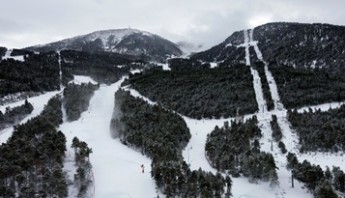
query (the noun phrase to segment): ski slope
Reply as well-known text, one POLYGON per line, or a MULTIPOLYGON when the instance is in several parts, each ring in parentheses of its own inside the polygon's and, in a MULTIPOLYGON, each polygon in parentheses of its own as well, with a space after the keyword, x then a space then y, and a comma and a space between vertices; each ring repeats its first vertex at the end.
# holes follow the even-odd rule
MULTIPOLYGON (((59 91, 51 91, 53 92, 48 92, 44 94, 26 99, 33 105, 33 110, 31 114, 30 114, 19 123, 24 123, 28 121, 28 120, 37 116, 43 111, 45 104, 47 104, 48 100, 57 94, 62 93, 59 91)), ((10 136, 11 138, 13 131, 13 127, 9 127, 0 131, 0 144, 5 143, 10 136)), ((25 100, 21 100, 13 103, 0 106, 0 110, 5 113, 6 107, 14 108, 13 107, 19 106, 24 104, 25 100)))
MULTIPOLYGON (((67 137, 67 147, 65 165, 64 169, 71 181, 75 173, 74 158, 74 151, 70 148, 73 138, 76 137, 85 142, 92 148, 93 152, 90 156, 90 160, 93 167, 92 177, 93 185, 89 193, 89 197, 112 198, 123 198, 134 197, 134 198, 163 196, 155 189, 155 184, 150 174, 151 160, 138 152, 124 145, 117 139, 112 139, 110 133, 110 121, 112 116, 114 104, 114 93, 119 89, 123 79, 109 86, 102 84, 91 99, 89 109, 82 114, 81 118, 73 122, 65 122, 58 127, 67 137), (145 165, 145 173, 141 173, 141 164, 145 165)), ((292 130, 286 116, 286 110, 280 101, 276 83, 265 62, 256 41, 253 40, 253 30, 244 30, 244 43, 239 46, 244 47, 246 54, 245 58, 246 64, 250 65, 249 46, 254 46, 255 52, 258 58, 265 63, 265 72, 272 97, 275 103, 275 108, 271 111, 267 111, 265 100, 263 96, 260 78, 257 71, 251 68, 256 99, 260 109, 257 113, 243 116, 245 120, 256 114, 263 136, 260 141, 262 151, 272 153, 278 168, 279 186, 272 188, 267 182, 249 183, 247 178, 243 177, 237 178, 232 178, 233 182, 232 191, 233 197, 240 198, 278 198, 313 197, 302 184, 295 179, 295 187, 291 188, 291 173, 286 168, 286 154, 282 154, 276 142, 272 142, 270 121, 273 114, 277 115, 279 124, 283 133, 283 141, 288 151, 296 153, 300 161, 306 159, 312 163, 319 164, 324 170, 328 165, 330 169, 334 165, 339 166, 345 171, 345 166, 343 153, 324 153, 314 152, 303 154, 299 153, 298 135, 292 130)), ((217 125, 222 127, 224 122, 233 120, 236 118, 222 119, 206 119, 198 120, 182 116, 191 132, 191 139, 182 154, 185 160, 192 170, 200 169, 214 173, 218 172, 208 164, 205 154, 205 145, 207 136, 217 125)), ((27 99, 34 107, 34 111, 22 121, 22 123, 40 114, 48 100, 62 91, 55 91, 27 99)), ((326 111, 330 108, 339 108, 342 103, 330 103, 313 106, 309 106, 298 109, 299 113, 309 109, 326 111)), ((13 127, 0 131, 0 143, 4 143, 12 135, 13 127)), ((89 76, 75 76, 73 82, 78 84, 90 82, 96 84, 89 76)), ((129 90, 133 96, 139 97, 151 104, 156 104, 127 86, 125 89, 129 90)), ((77 191, 74 186, 69 186, 69 197, 76 197, 77 191)), ((3 112, 7 106, 15 107, 24 103, 22 101, 0 107, 3 112)), ((168 71, 167 65, 161 65, 168 71)))
MULTIPOLYGON (((88 111, 84 112, 79 120, 72 122, 66 122, 60 125, 60 130, 63 131, 67 139, 67 145, 71 145, 72 139, 76 136, 81 140, 86 142, 91 147, 93 152, 90 156, 90 160, 93 167, 94 183, 94 197, 109 198, 119 197, 120 198, 153 197, 157 195, 155 188, 155 184, 150 175, 151 160, 138 152, 124 145, 117 139, 112 139, 110 135, 110 121, 112 116, 114 104, 114 93, 117 91, 124 79, 109 86, 101 86, 95 93, 91 100, 88 111), (141 164, 145 165, 145 174, 141 173, 141 164)), ((73 167, 70 166, 69 175, 73 175, 73 167)), ((68 148, 69 155, 72 155, 73 150, 68 148)), ((72 193, 69 197, 75 197, 72 193)), ((76 191, 70 190, 73 194, 76 191)))

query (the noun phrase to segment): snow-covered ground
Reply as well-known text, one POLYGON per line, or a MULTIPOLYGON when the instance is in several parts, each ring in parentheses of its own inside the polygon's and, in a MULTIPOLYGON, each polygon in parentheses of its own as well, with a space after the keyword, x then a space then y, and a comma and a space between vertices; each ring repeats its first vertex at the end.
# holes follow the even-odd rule
MULTIPOLYGON (((114 104, 114 93, 119 89, 124 79, 109 86, 105 85, 99 88, 91 99, 89 109, 82 114, 79 120, 72 122, 64 122, 59 129, 66 134, 68 150, 67 149, 64 169, 68 174, 71 181, 75 172, 73 149, 70 148, 72 140, 75 136, 84 141, 92 148, 93 152, 90 156, 90 160, 93 167, 93 174, 94 182, 89 197, 111 198, 116 197, 154 197, 158 194, 150 174, 151 160, 138 152, 124 145, 117 139, 112 139, 110 133, 110 121, 112 116, 114 104), (145 164, 145 174, 141 173, 141 164, 145 164)), ((244 30, 244 43, 238 47, 245 47, 246 54, 245 58, 246 64, 250 66, 249 46, 254 46, 256 54, 265 64, 265 72, 269 85, 272 98, 275 102, 274 110, 261 109, 257 113, 243 116, 245 120, 256 114, 263 136, 260 141, 262 151, 272 153, 278 168, 279 186, 272 189, 267 182, 261 182, 257 184, 249 183, 247 178, 232 178, 233 182, 232 191, 233 197, 241 198, 278 198, 313 197, 303 186, 303 184, 295 180, 295 187, 291 188, 291 173, 286 168, 286 154, 282 154, 276 143, 271 138, 272 130, 270 124, 272 114, 278 115, 278 123, 282 130, 284 143, 288 151, 296 153, 300 161, 306 159, 312 163, 318 164, 323 168, 335 165, 345 170, 344 157, 342 153, 321 153, 317 152, 302 154, 298 152, 298 136, 291 128, 286 116, 286 109, 279 103, 280 99, 274 79, 267 67, 256 41, 253 41, 253 30, 244 30)), ((234 118, 226 119, 207 119, 197 120, 182 116, 191 132, 192 137, 182 154, 192 170, 202 169, 213 173, 217 172, 208 162, 205 156, 205 145, 207 136, 217 125, 222 127, 224 122, 234 120, 234 118)), ((36 97, 29 98, 28 101, 33 104, 34 110, 22 123, 39 114, 49 99, 60 92, 56 91, 47 93, 36 97)), ((261 82, 257 72, 252 68, 253 81, 257 102, 259 107, 266 107, 262 91, 261 82)), ((338 108, 342 103, 328 103, 309 107, 314 110, 319 108, 323 111, 333 108, 338 108)), ((0 144, 4 142, 12 135, 13 127, 0 131, 0 144)), ((89 76, 75 76, 73 82, 78 84, 90 82, 96 84, 89 76)), ((126 86, 133 96, 140 97, 152 104, 155 103, 126 86)), ((71 185, 69 191, 69 197, 75 197, 78 191, 71 185)), ((7 106, 15 107, 24 103, 21 101, 0 107, 3 112, 7 106)), ((304 107, 297 110, 301 112, 310 108, 304 107)))
POLYGON ((168 70, 167 71, 171 70, 171 69, 168 64, 169 63, 165 63, 153 62, 153 64, 158 64, 156 65, 162 66, 163 71, 164 70, 168 70))
POLYGON ((68 83, 72 83, 77 84, 79 85, 83 83, 86 83, 99 84, 91 78, 87 76, 78 75, 74 75, 74 79, 68 83))
MULTIPOLYGON (((271 119, 271 112, 266 112, 243 116, 245 120, 255 115, 258 117, 260 127, 264 136, 260 141, 262 150, 273 154, 276 160, 276 163, 279 169, 277 171, 280 185, 275 188, 270 187, 268 182, 261 182, 257 184, 251 183, 248 182, 248 178, 243 177, 239 178, 232 178, 233 182, 232 191, 233 197, 262 198, 262 197, 273 198, 288 198, 303 197, 307 198, 313 196, 307 192, 302 183, 295 181, 295 187, 291 188, 291 173, 286 168, 286 159, 285 155, 280 154, 280 151, 276 143, 273 143, 273 149, 271 152, 271 129, 269 123, 271 119)), ((223 119, 206 119, 198 120, 183 116, 182 116, 190 130, 191 135, 191 139, 182 153, 185 160, 192 170, 197 170, 200 168, 205 171, 215 173, 218 171, 211 167, 206 158, 205 153, 205 147, 207 136, 217 125, 221 127, 225 121, 231 122, 235 118, 223 119)), ((133 96, 141 98, 151 104, 156 104, 135 90, 131 89, 127 87, 126 90, 129 90, 133 96)), ((284 116, 280 111, 280 115, 284 116)))
MULTIPOLYGON (((124 145, 117 139, 112 139, 110 133, 110 121, 112 116, 114 104, 114 94, 118 89, 123 80, 108 86, 101 86, 99 90, 96 90, 94 96, 92 97, 88 111, 84 112, 79 120, 72 122, 66 122, 60 126, 60 130, 63 131, 67 139, 67 145, 70 147, 73 138, 77 136, 80 140, 84 141, 91 147, 93 152, 90 156, 90 160, 93 167, 94 180, 94 197, 110 198, 117 197, 123 198, 132 197, 153 197, 157 195, 154 182, 150 174, 151 160, 138 152, 124 145), (145 174, 141 173, 141 164, 145 165, 145 174)), ((70 163, 66 168, 72 176, 74 169, 70 163)), ((68 152, 71 156, 72 149, 68 148, 68 152)), ((75 190, 71 190, 71 193, 75 193, 75 190)))
MULTIPOLYGON (((24 123, 28 120, 39 115, 50 98, 61 92, 59 91, 54 91, 52 92, 48 92, 44 94, 26 99, 33 105, 33 112, 30 114, 19 123, 24 123)), ((5 143, 10 136, 12 136, 13 131, 13 127, 9 127, 0 131, 0 144, 5 143)), ((0 110, 3 112, 5 112, 7 106, 12 108, 24 104, 25 99, 20 101, 16 102, 6 105, 0 106, 0 110)))
POLYGON ((250 43, 249 39, 248 30, 243 30, 244 36, 244 41, 243 45, 245 48, 245 61, 247 66, 250 66, 250 57, 249 46, 250 48, 249 41, 250 43))
POLYGON ((3 60, 12 58, 13 59, 18 61, 22 61, 22 62, 24 61, 24 57, 23 55, 15 56, 11 56, 12 51, 13 51, 12 49, 8 49, 6 52, 5 56, 2 57, 3 60))

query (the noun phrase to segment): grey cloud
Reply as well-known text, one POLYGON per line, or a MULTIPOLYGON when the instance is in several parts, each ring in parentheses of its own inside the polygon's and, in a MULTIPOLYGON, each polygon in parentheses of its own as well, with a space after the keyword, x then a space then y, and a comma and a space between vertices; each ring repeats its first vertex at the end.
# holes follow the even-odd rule
POLYGON ((322 0, 307 1, 289 0, 260 0, 256 1, 248 0, 171 0, 84 0, 62 0, 56 1, 34 0, 12 0, 2 2, 0 9, 0 45, 7 45, 11 47, 24 47, 29 45, 43 43, 104 29, 112 29, 129 27, 145 30, 162 36, 173 41, 187 41, 202 44, 206 47, 212 46, 224 40, 235 31, 250 28, 255 24, 277 21, 311 22, 321 22, 345 25, 345 14, 342 10, 345 6, 345 2, 341 0, 326 1, 322 0))

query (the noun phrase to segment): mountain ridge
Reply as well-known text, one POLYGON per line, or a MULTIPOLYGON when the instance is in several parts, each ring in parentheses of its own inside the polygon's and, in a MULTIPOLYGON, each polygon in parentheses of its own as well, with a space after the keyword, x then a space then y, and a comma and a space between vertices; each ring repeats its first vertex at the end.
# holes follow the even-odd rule
MULTIPOLYGON (((268 62, 278 62, 279 65, 289 65, 295 67, 340 67, 344 65, 345 55, 343 48, 345 44, 345 26, 335 25, 323 23, 315 23, 277 22, 273 22, 258 26, 253 29, 253 40, 258 43, 259 48, 262 50, 263 58, 268 62)), ((209 62, 218 62, 237 63, 244 58, 244 47, 239 46, 244 42, 243 31, 236 31, 220 43, 207 50, 192 55, 191 58, 209 62)))
POLYGON ((138 56, 143 55, 152 57, 155 60, 163 60, 168 57, 182 55, 181 49, 174 43, 158 35, 154 34, 148 32, 130 28, 125 28, 121 29, 112 29, 95 31, 91 33, 77 36, 50 43, 31 46, 23 49, 41 52, 48 51, 59 51, 68 49, 82 51, 91 52, 91 53, 104 51, 109 52, 113 52, 138 56))

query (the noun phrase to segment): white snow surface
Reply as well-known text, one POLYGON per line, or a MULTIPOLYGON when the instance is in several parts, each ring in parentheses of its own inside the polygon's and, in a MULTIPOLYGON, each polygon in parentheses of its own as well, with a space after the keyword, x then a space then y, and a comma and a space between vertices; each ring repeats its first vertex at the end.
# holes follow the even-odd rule
POLYGON ((151 63, 156 64, 163 67, 162 68, 162 69, 168 71, 172 69, 170 68, 168 63, 161 63, 157 62, 153 62, 151 63))
MULTIPOLYGON (((24 123, 28 121, 30 119, 39 115, 42 111, 47 103, 49 99, 57 94, 62 93, 59 91, 55 91, 51 92, 48 92, 44 94, 26 99, 33 105, 33 112, 30 114, 19 123, 24 123)), ((0 144, 5 143, 8 139, 8 138, 12 136, 13 131, 13 127, 9 127, 0 131, 0 144)), ((8 107, 12 108, 18 106, 23 105, 25 100, 21 100, 17 102, 15 102, 11 104, 0 106, 0 110, 3 112, 5 112, 7 106, 8 107)))
POLYGON ((248 65, 249 67, 250 63, 250 58, 249 45, 250 45, 249 43, 249 39, 248 30, 243 30, 244 34, 244 42, 243 44, 245 48, 245 59, 246 65, 248 65))
POLYGON ((13 50, 14 49, 8 49, 5 54, 6 55, 2 57, 3 60, 7 59, 11 59, 10 58, 15 60, 23 62, 24 61, 24 57, 23 55, 15 56, 11 56, 11 54, 13 50))
MULTIPOLYGON (((110 133, 110 121, 112 116, 114 104, 114 94, 118 89, 123 81, 122 80, 109 86, 101 86, 99 90, 96 90, 94 95, 91 99, 88 111, 84 112, 79 120, 72 122, 66 122, 60 125, 60 130, 63 131, 67 139, 67 145, 71 145, 72 139, 76 136, 81 140, 86 142, 91 147, 93 152, 90 156, 90 160, 93 167, 94 181, 94 197, 107 198, 124 197, 153 197, 157 195, 155 188, 155 184, 150 174, 151 164, 151 160, 138 152, 124 145, 117 139, 112 139, 110 133), (141 173, 141 164, 145 165, 145 174, 141 173)), ((73 172, 73 168, 70 167, 70 172, 73 172)), ((68 148, 70 153, 71 148, 68 148)))
POLYGON ((214 68, 218 66, 218 63, 216 62, 211 62, 210 64, 210 68, 214 68))
POLYGON ((98 84, 97 82, 92 79, 92 78, 88 76, 78 75, 74 75, 74 79, 68 83, 72 83, 80 85, 80 84, 85 83, 98 84))

